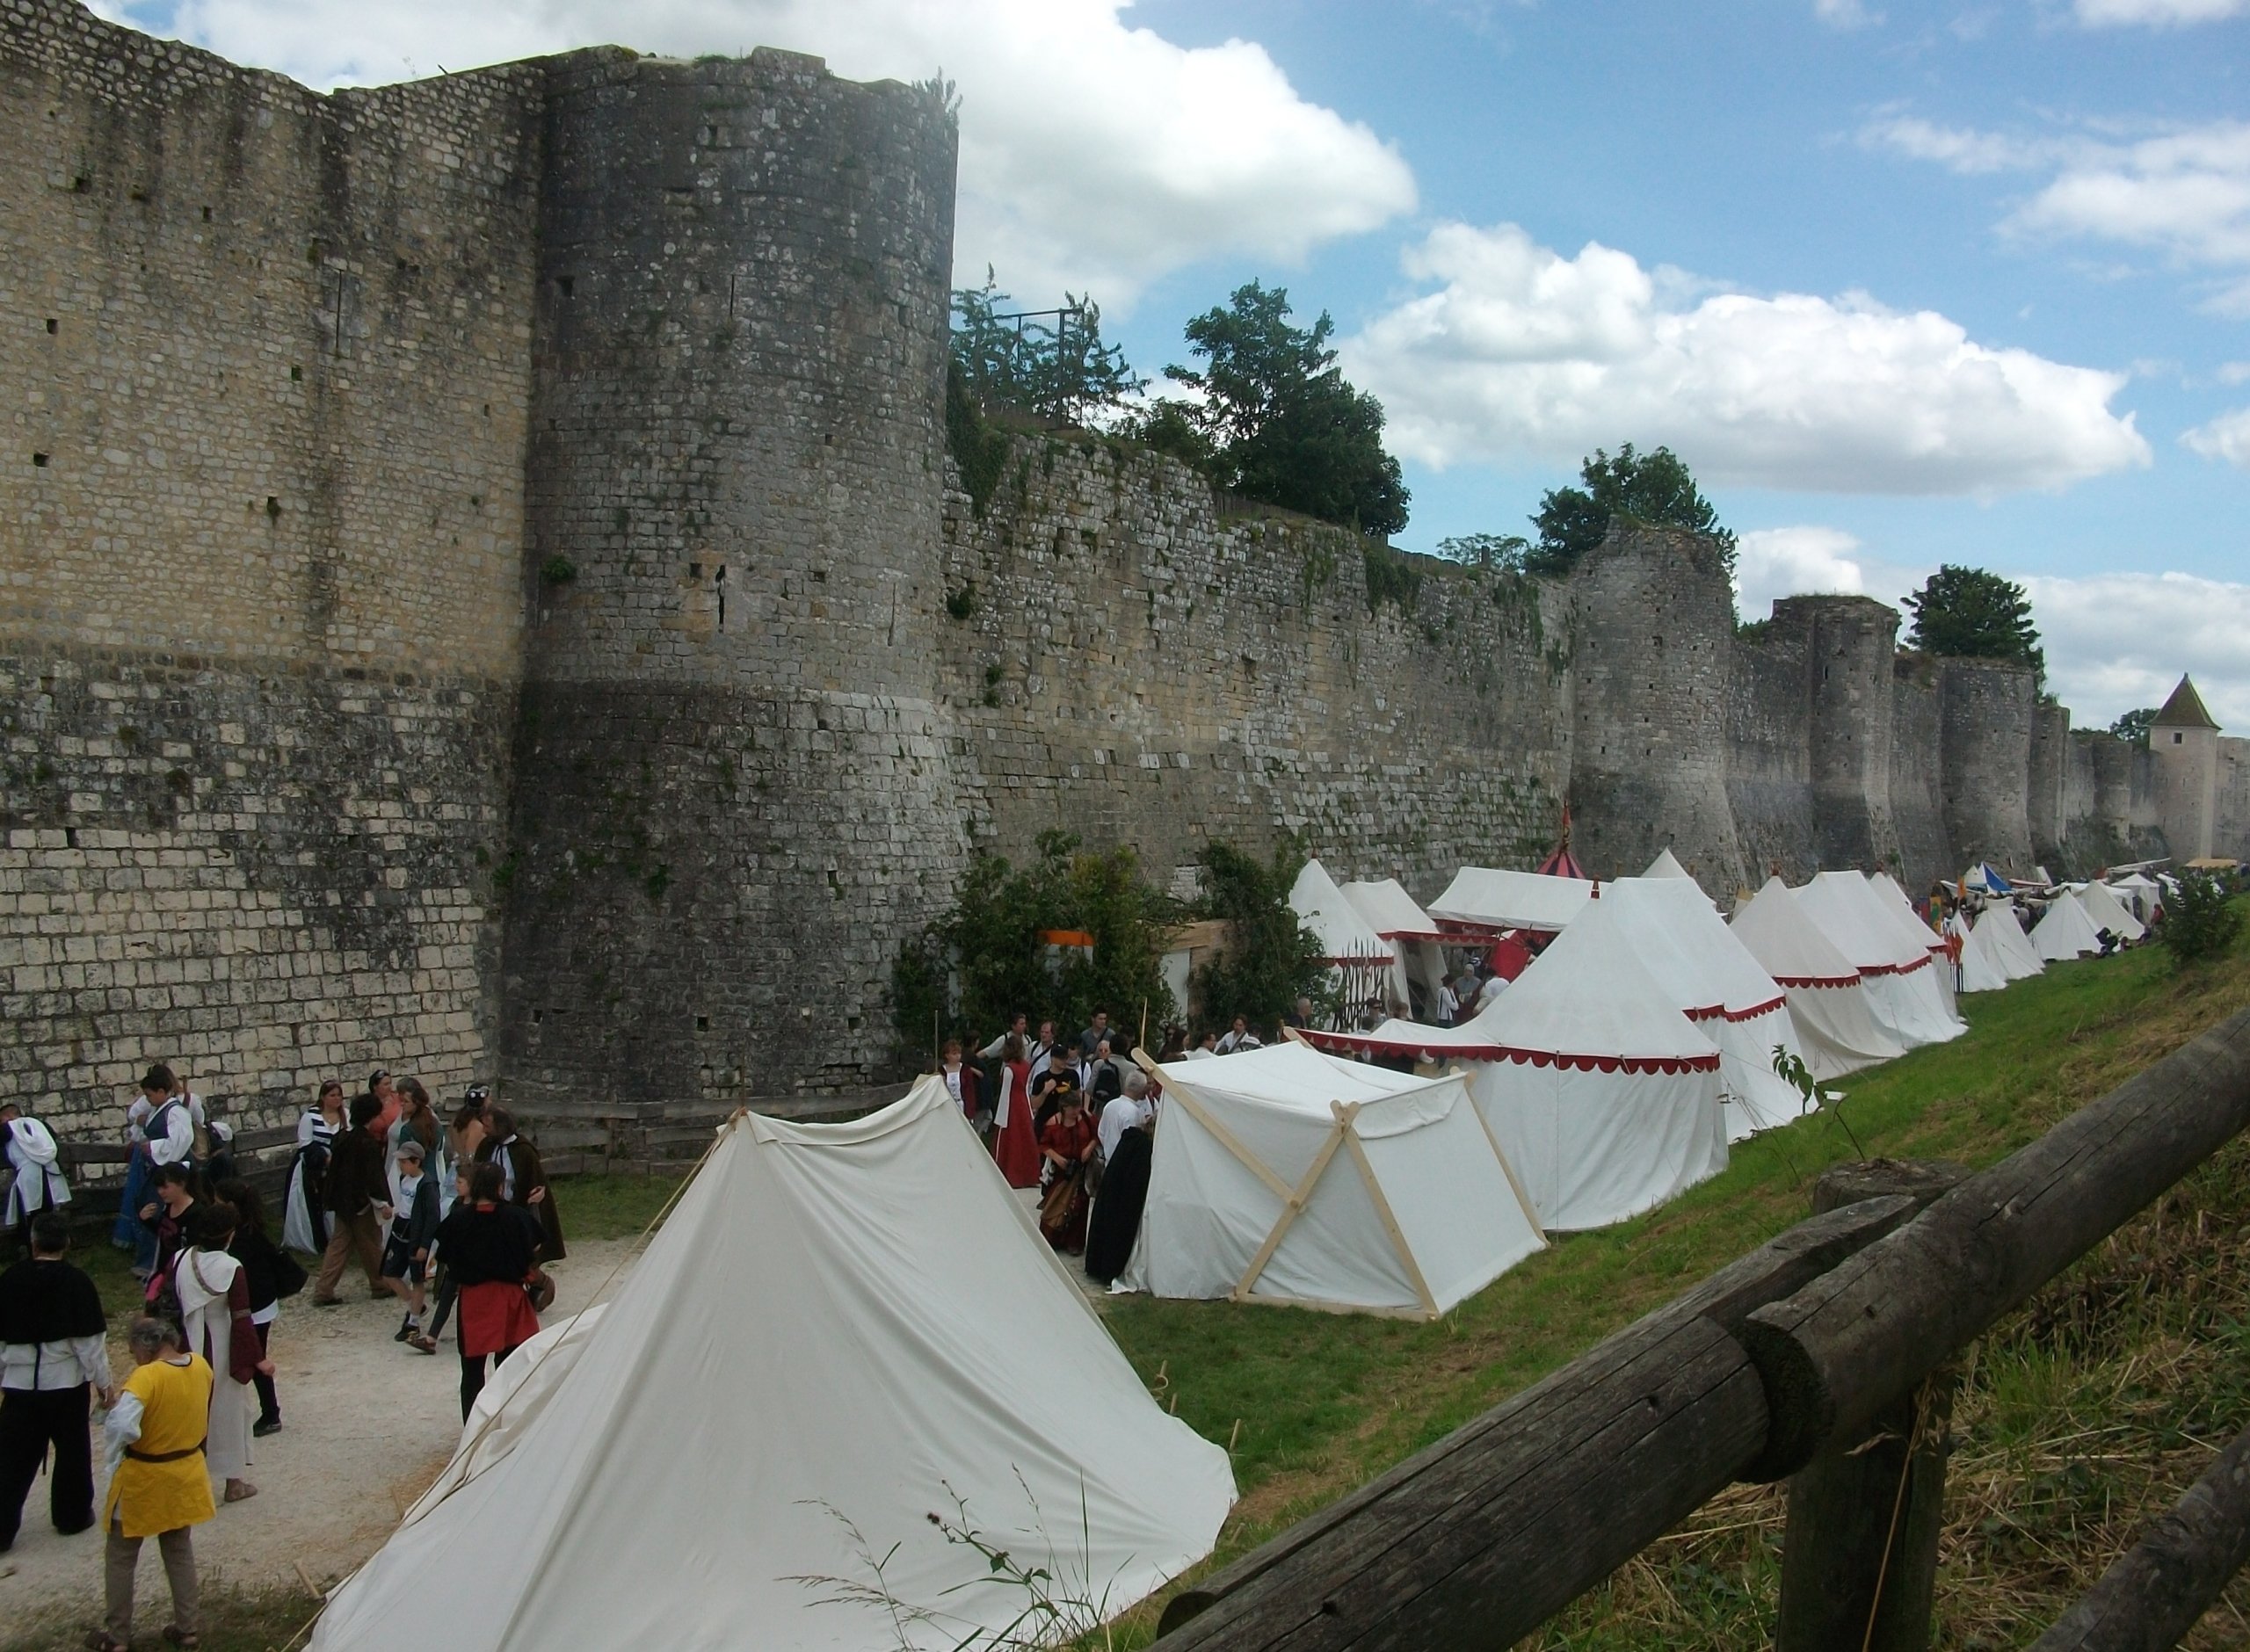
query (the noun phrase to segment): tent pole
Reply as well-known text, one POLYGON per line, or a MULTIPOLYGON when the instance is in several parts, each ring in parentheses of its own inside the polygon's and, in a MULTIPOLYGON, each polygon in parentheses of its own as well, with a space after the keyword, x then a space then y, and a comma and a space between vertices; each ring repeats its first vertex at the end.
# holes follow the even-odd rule
MULTIPOLYGON (((1526 1218, 1542 1245, 1548 1243, 1548 1236, 1533 1206, 1529 1200, 1512 1163, 1471 1093, 1467 1098, 1526 1218)), ((1468 1088, 1469 1076, 1457 1068, 1453 1070, 1463 1078, 1465 1091, 1468 1088)))
POLYGON ((1339 1121, 1328 1135, 1295 1192, 1289 1195, 1272 1229, 1249 1264, 1231 1293, 1234 1301, 1247 1301, 1252 1289, 1299 1214, 1303 1211, 1339 1148, 1343 1144, 1346 1127, 1339 1121))
POLYGON ((1435 1299, 1407 1242, 1353 1126, 1360 1105, 1332 1102, 1332 1107, 1371 1199, 1424 1306, 1426 1316, 1433 1320, 1441 1315, 1435 1299))
MULTIPOLYGON (((1165 1098, 1178 1100, 1203 1127, 1281 1199, 1287 1201, 1294 1196, 1295 1190, 1239 1141, 1175 1077, 1165 1083, 1165 1098)), ((1150 1076, 1163 1081, 1165 1076, 1143 1048, 1136 1047, 1132 1053, 1134 1061, 1150 1076)))

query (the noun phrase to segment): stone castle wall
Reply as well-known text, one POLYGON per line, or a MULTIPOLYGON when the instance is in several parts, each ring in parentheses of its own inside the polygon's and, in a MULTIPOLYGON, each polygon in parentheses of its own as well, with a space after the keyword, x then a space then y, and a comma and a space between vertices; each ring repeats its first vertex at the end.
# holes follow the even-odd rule
MULTIPOLYGON (((1716 893, 1825 866, 1890 864, 1917 885, 1978 853, 2084 870, 2155 834, 2148 753, 2069 730, 2007 668, 1901 658, 1896 612, 1862 598, 1796 598, 1740 635, 1715 547, 1676 533, 1619 533, 1564 583, 1441 565, 1274 511, 1239 515, 1172 461, 1087 437, 1023 435, 981 513, 952 475, 940 420, 954 155, 951 122, 919 90, 844 83, 789 53, 682 64, 609 49, 332 98, 99 22, 66 0, 0 0, 0 314, 10 451, 0 458, 0 1092, 68 1119, 112 1110, 151 1058, 261 1117, 376 1061, 446 1088, 483 1076, 533 1115, 637 1111, 855 1088, 888 1070, 888 972, 900 940, 947 905, 974 850, 1025 857, 1045 830, 1134 847, 1156 880, 1176 884, 1213 834, 1259 851, 1293 832, 1345 877, 1397 875, 1426 899, 1463 863, 1531 864, 1571 801, 1591 871, 1630 873, 1667 845, 1716 893)), ((2228 742, 2222 816, 2250 818, 2241 742, 2228 742)))
POLYGON ((501 834, 515 693, 537 127, 528 119, 537 71, 519 67, 333 98, 104 23, 59 0, 8 0, 0 9, 0 396, 10 436, 0 471, 0 662, 8 743, 0 780, 0 975, 11 1037, 0 1045, 0 1093, 66 1112, 112 1105, 159 1055, 251 1112, 279 1109, 320 1076, 404 1051, 432 1081, 450 1083, 489 1066, 497 972, 487 864, 501 834))

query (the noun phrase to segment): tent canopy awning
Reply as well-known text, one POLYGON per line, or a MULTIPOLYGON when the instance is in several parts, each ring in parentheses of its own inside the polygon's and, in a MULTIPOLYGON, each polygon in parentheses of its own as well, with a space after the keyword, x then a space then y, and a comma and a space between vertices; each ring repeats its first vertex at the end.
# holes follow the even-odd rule
POLYGON ((1371 928, 1384 938, 1394 941, 1405 940, 1446 941, 1453 939, 1419 903, 1415 902, 1397 879, 1347 882, 1340 886, 1344 895, 1371 928))
POLYGON ((1592 880, 1503 869, 1464 866, 1427 910, 1433 918, 1489 931, 1523 929, 1555 933, 1564 930, 1584 908, 1596 887, 1592 880))

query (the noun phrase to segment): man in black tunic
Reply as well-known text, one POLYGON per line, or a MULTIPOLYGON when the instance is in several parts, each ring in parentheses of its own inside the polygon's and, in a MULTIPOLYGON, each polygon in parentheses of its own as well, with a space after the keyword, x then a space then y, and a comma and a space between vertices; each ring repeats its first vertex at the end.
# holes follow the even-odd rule
POLYGON ((0 1273, 0 1553, 13 1546, 24 1503, 51 1446, 49 1513, 55 1530, 68 1536, 94 1525, 94 1491, 89 1423, 91 1394, 112 1392, 105 1344, 105 1321, 98 1291, 88 1275, 64 1258, 69 1246, 68 1223, 58 1211, 36 1214, 31 1224, 33 1256, 0 1273))

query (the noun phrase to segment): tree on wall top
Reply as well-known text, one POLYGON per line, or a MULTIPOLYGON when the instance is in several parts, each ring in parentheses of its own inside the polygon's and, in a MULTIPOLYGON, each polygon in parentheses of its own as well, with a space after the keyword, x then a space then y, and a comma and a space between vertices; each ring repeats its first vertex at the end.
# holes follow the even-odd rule
POLYGON ((1199 393, 1194 400, 1162 400, 1124 427, 1123 434, 1200 464, 1222 487, 1384 538, 1404 527, 1410 496, 1397 460, 1383 450, 1385 414, 1378 399, 1353 387, 1336 366, 1332 319, 1324 311, 1309 330, 1292 325, 1287 292, 1252 281, 1234 291, 1228 307, 1213 308, 1190 321, 1185 330, 1201 369, 1168 366, 1165 376, 1199 393))
POLYGON ((2023 587, 1985 569, 1944 564, 1903 603, 1913 615, 1908 640, 1912 647, 1939 656, 2011 661, 2032 666, 2036 681, 2043 684, 2043 653, 2031 616, 2031 603, 2023 587))
POLYGON ((951 353, 954 372, 984 407, 998 403, 1080 424, 1118 406, 1143 388, 1118 346, 1101 342, 1100 306, 1090 297, 1066 293, 1063 305, 1049 311, 1020 311, 1010 295, 999 290, 990 266, 983 286, 954 290, 951 353))
POLYGON ((2137 708, 2124 713, 2113 722, 2108 732, 2117 737, 2145 746, 2149 743, 2151 729, 2159 713, 2157 706, 2137 708))
POLYGON ((1613 456, 1600 448, 1581 464, 1582 486, 1548 490, 1533 521, 1540 537, 1524 558, 1528 571, 1552 576, 1565 574, 1602 540, 1614 518, 1648 525, 1680 527, 1710 535, 1719 545, 1724 567, 1731 577, 1736 560, 1737 536, 1720 524, 1715 509, 1700 491, 1686 465, 1666 446, 1641 454, 1628 442, 1613 456))

